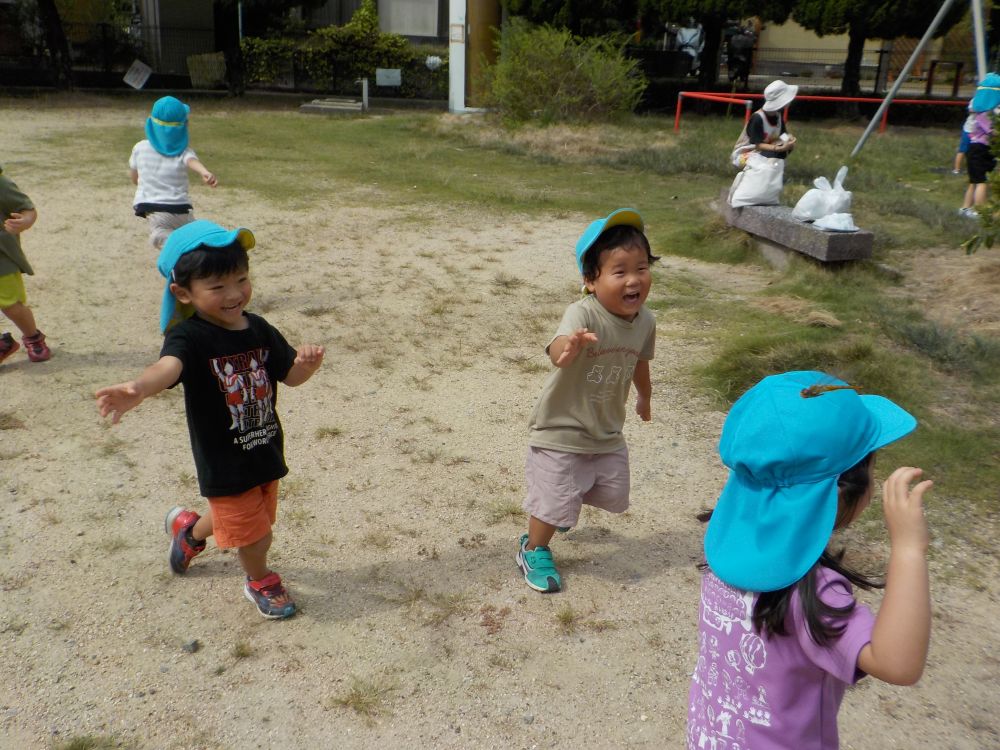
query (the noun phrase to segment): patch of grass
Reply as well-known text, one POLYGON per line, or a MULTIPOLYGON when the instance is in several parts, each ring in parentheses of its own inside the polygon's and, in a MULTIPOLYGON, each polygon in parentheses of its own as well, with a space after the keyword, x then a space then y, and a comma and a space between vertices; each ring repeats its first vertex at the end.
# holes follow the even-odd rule
POLYGON ((506 363, 512 365, 522 372, 528 374, 534 374, 551 371, 552 367, 550 360, 546 357, 541 358, 520 354, 502 356, 502 360, 506 363))
POLYGON ((312 318, 323 317, 336 312, 336 308, 332 306, 313 306, 302 309, 302 314, 306 317, 312 318))
POLYGON ((12 413, 6 412, 0 412, 0 431, 19 429, 24 429, 25 425, 24 421, 12 413))
POLYGON ((427 600, 431 607, 431 611, 424 618, 425 624, 437 626, 446 623, 451 617, 465 613, 469 610, 468 595, 461 593, 436 593, 429 596, 427 600))
POLYGON ((386 702, 388 698, 398 687, 395 681, 389 680, 383 677, 368 679, 352 676, 347 692, 331 698, 327 703, 329 707, 338 706, 350 709, 360 716, 370 721, 386 712, 386 702))
POLYGON ((338 427, 319 427, 314 434, 315 438, 320 440, 338 437, 343 434, 343 430, 338 427))
POLYGON ((88 735, 77 735, 57 742, 52 745, 53 750, 133 750, 139 746, 133 742, 121 740, 111 736, 86 734, 88 735))
POLYGON ((97 547, 106 555, 112 555, 123 550, 128 549, 129 545, 127 540, 123 537, 119 536, 108 536, 102 538, 97 547))
POLYGON ((411 462, 416 463, 435 464, 445 455, 443 450, 439 448, 431 448, 417 451, 410 456, 411 462))
POLYGON ((519 503, 507 500, 495 500, 488 505, 487 514, 487 522, 491 525, 507 521, 514 521, 521 522, 524 517, 524 512, 519 503))
POLYGON ((511 292, 523 286, 525 282, 523 280, 512 275, 501 271, 496 273, 492 281, 492 285, 498 292, 506 294, 511 292))
POLYGON ((569 603, 564 603, 557 611, 555 615, 555 621, 560 630, 564 634, 572 634, 578 627, 580 620, 580 616, 569 603))
POLYGON ((388 549, 393 545, 393 537, 390 533, 383 529, 376 529, 368 532, 362 537, 363 545, 383 550, 388 549))
POLYGON ((238 641, 233 645, 230 654, 237 659, 243 659, 248 658, 253 655, 254 650, 248 642, 244 641, 238 641))

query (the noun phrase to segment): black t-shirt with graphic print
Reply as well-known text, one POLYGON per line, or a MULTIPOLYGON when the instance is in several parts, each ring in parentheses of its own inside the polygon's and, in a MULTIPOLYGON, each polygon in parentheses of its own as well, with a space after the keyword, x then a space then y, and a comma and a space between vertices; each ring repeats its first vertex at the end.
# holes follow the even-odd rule
POLYGON ((283 432, 275 410, 278 382, 285 379, 297 355, 278 330, 257 315, 244 313, 249 321, 248 329, 235 331, 222 328, 196 315, 168 331, 160 355, 180 358, 183 368, 178 383, 183 383, 187 421, 201 494, 208 497, 238 494, 264 483, 281 478, 288 472, 283 453, 283 432))

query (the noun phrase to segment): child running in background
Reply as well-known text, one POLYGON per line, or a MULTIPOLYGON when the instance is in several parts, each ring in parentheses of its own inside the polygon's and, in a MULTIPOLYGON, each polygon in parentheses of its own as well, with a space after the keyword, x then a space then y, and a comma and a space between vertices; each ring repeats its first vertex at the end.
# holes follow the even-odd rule
POLYGON ((919 482, 920 468, 898 467, 884 484, 882 503, 891 546, 883 601, 877 615, 855 601, 851 586, 879 586, 843 563, 843 554, 828 550, 831 533, 852 523, 872 501, 874 452, 914 430, 917 420, 885 397, 858 394, 852 387, 821 372, 800 371, 765 377, 734 404, 724 424, 718 450, 731 473, 714 510, 708 516, 699 620, 699 654, 689 693, 687 747, 691 750, 713 747, 737 747, 758 750, 833 750, 838 747, 837 714, 845 689, 866 675, 894 684, 913 685, 922 674, 929 644, 931 614, 926 553, 929 538, 921 501, 932 482, 919 482))
POLYGON ((247 250, 254 246, 254 236, 245 228, 228 231, 208 221, 197 220, 172 232, 159 256, 158 269, 167 278, 161 315, 161 328, 166 328, 177 302, 188 302, 196 314, 170 329, 163 343, 160 359, 134 380, 97 390, 98 411, 118 423, 124 413, 138 406, 143 400, 179 383, 184 385, 185 408, 200 490, 210 506, 204 516, 178 506, 167 513, 165 527, 171 538, 169 563, 173 573, 184 574, 193 558, 205 549, 207 537, 214 534, 219 548, 236 548, 246 576, 243 592, 265 618, 278 619, 292 616, 296 608, 279 575, 268 568, 267 561, 277 509, 278 481, 288 473, 284 458, 282 427, 274 408, 278 381, 293 387, 305 383, 322 364, 324 348, 308 344, 293 350, 277 329, 245 309, 251 298, 247 250))
POLYGON ((213 188, 217 185, 217 177, 205 167, 189 145, 188 118, 190 107, 172 96, 166 96, 156 101, 145 124, 146 139, 139 142, 133 147, 129 161, 129 173, 132 183, 137 185, 133 205, 136 216, 147 218, 151 245, 157 252, 161 249, 166 239, 173 230, 194 220, 192 206, 189 195, 188 168, 200 175, 204 183, 213 188))
POLYGON ((986 203, 988 196, 988 177, 997 164, 991 148, 993 132, 993 118, 1000 103, 1000 75, 990 72, 978 86, 976 92, 969 105, 970 114, 966 122, 965 129, 969 136, 969 145, 966 156, 969 182, 959 214, 971 218, 978 217, 978 209, 986 203))
POLYGON ((652 255, 640 215, 631 209, 622 209, 591 223, 576 244, 576 262, 589 295, 570 305, 546 351, 556 369, 548 378, 532 414, 526 468, 527 494, 523 507, 530 515, 528 532, 520 537, 516 559, 528 586, 540 592, 556 592, 563 586, 548 545, 556 530, 566 531, 577 523, 583 503, 615 513, 625 512, 629 505, 630 475, 627 444, 622 433, 631 384, 637 388, 636 411, 645 422, 651 419, 649 361, 654 355, 655 317, 643 306, 651 288, 651 264, 659 258, 652 255))
MULTIPOLYGON (((32 202, 0 168, 0 249, 0 310, 15 324, 22 334, 21 341, 31 362, 47 361, 52 356, 44 335, 38 328, 32 310, 28 306, 23 274, 33 275, 34 271, 25 256, 21 247, 20 234, 33 226, 37 219, 37 212, 32 202)), ((0 335, 0 363, 19 350, 20 345, 8 331, 0 335)))

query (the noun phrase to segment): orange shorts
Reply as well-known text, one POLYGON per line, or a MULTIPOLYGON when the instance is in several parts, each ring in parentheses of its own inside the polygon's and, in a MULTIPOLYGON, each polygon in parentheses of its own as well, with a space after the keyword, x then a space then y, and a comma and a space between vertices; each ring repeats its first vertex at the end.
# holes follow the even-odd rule
POLYGON ((276 520, 277 500, 279 482, 275 480, 253 488, 240 494, 207 498, 212 513, 213 533, 217 546, 221 548, 234 548, 245 547, 258 541, 268 534, 276 520))

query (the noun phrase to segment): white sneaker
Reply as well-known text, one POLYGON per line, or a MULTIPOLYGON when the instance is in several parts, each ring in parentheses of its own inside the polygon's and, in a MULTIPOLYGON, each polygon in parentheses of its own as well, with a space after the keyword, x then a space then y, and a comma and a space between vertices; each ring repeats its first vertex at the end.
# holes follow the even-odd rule
POLYGON ((969 218, 978 218, 979 215, 975 208, 971 207, 966 207, 958 209, 958 214, 964 217, 969 218))

